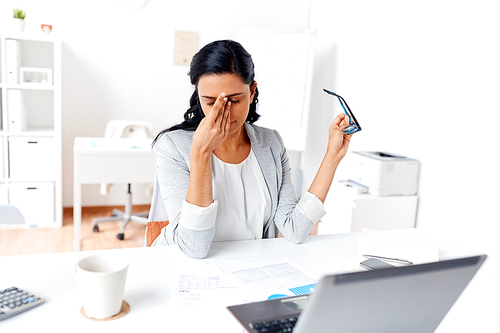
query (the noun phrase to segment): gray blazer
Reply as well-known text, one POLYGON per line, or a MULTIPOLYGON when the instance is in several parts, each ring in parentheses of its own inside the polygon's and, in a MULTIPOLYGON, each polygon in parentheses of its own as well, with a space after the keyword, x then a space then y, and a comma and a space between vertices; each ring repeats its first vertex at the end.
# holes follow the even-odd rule
MULTIPOLYGON (((245 124, 245 128, 253 150, 261 169, 271 197, 271 212, 269 220, 264 224, 263 238, 270 238, 277 237, 279 230, 286 239, 294 243, 300 243, 305 239, 316 222, 325 214, 321 201, 316 198, 317 203, 313 201, 312 208, 309 200, 307 207, 301 207, 295 193, 291 178, 291 171, 285 147, 280 136, 277 131, 250 124, 245 124)), ((161 135, 156 144, 156 171, 161 194, 171 224, 164 228, 153 245, 177 244, 183 252, 192 257, 201 258, 207 256, 215 231, 215 227, 204 230, 192 230, 179 225, 183 203, 187 195, 190 170, 190 151, 194 132, 190 131, 177 130, 161 135)))

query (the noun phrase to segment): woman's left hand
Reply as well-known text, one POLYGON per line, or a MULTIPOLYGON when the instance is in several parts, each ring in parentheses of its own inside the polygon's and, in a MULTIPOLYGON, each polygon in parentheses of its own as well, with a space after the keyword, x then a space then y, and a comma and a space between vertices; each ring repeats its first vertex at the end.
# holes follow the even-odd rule
POLYGON ((350 141, 352 134, 348 135, 342 131, 349 125, 349 118, 343 113, 337 116, 331 125, 329 129, 329 139, 327 149, 327 155, 331 154, 339 162, 344 157, 347 152, 350 141))
POLYGON ((349 125, 349 118, 344 114, 340 114, 334 120, 329 129, 329 139, 326 153, 315 177, 308 191, 309 192, 315 195, 324 203, 325 200, 331 185, 338 165, 347 152, 352 134, 348 135, 342 131, 349 125))

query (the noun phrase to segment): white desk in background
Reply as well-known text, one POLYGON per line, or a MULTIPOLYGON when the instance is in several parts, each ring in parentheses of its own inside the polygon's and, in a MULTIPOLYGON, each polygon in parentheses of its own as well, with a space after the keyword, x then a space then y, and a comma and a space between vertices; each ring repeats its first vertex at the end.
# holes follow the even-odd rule
POLYGON ((74 246, 75 251, 81 250, 81 185, 86 184, 113 183, 154 183, 155 171, 155 158, 154 153, 151 148, 152 139, 118 138, 104 138, 76 137, 74 143, 74 184, 73 188, 74 194, 73 200, 74 246))
MULTIPOLYGON (((222 242, 213 244, 206 259, 191 259, 184 255, 176 246, 76 252, 0 257, 0 289, 16 286, 34 293, 46 299, 45 303, 36 308, 1 322, 0 327, 1 332, 17 332, 35 327, 48 328, 55 332, 142 332, 146 331, 181 332, 242 332, 241 328, 224 306, 209 306, 197 309, 180 309, 172 306, 174 295, 172 287, 177 284, 179 275, 195 268, 202 275, 208 265, 221 261, 238 260, 250 262, 259 262, 276 259, 288 258, 309 272, 319 276, 329 273, 336 273, 360 270, 359 263, 362 259, 355 256, 361 233, 311 236, 298 246, 282 238, 248 241, 222 242), (123 317, 112 321, 99 322, 86 319, 79 312, 81 305, 77 282, 74 276, 74 266, 80 258, 105 251, 115 251, 127 257, 130 261, 124 295, 124 299, 130 304, 130 312, 123 317)), ((498 302, 499 290, 498 257, 490 256, 439 326, 436 332, 498 332, 500 309, 498 302)), ((439 251, 441 259, 454 257, 456 252, 439 251)))

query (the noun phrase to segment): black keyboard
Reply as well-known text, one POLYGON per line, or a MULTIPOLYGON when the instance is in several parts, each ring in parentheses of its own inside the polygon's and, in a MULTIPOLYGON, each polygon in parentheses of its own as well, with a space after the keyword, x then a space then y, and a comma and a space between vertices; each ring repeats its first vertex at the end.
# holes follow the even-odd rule
POLYGON ((293 332, 296 323, 298 318, 298 314, 297 316, 290 316, 282 318, 275 319, 259 322, 251 323, 250 325, 255 332, 262 333, 264 332, 283 333, 293 332))

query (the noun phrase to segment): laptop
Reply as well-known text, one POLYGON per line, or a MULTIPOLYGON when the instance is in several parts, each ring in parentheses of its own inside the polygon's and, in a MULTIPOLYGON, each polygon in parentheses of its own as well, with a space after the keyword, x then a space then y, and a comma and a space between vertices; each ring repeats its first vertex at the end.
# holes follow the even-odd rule
POLYGON ((296 333, 351 332, 359 333, 364 332, 417 332, 422 333, 434 331, 488 256, 480 255, 430 263, 326 276, 319 281, 311 294, 287 297, 231 306, 227 308, 248 332, 292 332, 296 333), (278 330, 278 326, 286 327, 278 330))

